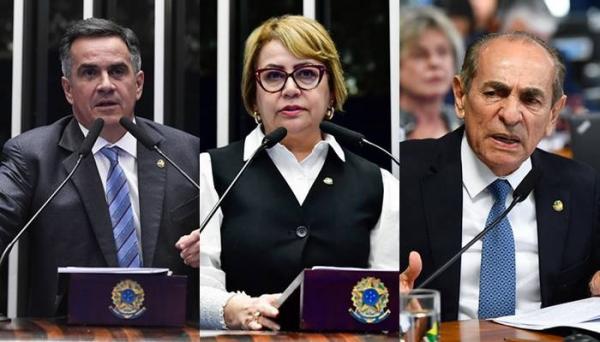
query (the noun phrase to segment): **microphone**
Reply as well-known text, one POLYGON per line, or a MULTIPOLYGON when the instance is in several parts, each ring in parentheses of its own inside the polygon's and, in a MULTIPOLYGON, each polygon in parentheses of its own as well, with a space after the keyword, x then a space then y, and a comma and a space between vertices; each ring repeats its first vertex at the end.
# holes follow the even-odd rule
MULTIPOLYGON (((78 158, 74 166, 67 176, 59 185, 56 189, 40 207, 23 227, 5 248, 0 257, 0 267, 12 249, 12 248, 32 223, 53 199, 70 179, 78 168, 82 160, 90 153, 93 146, 100 134, 104 125, 104 120, 98 117, 92 124, 87 135, 76 152, 78 158)), ((5 321, 9 318, 4 317, 0 317, 0 321, 5 321)))
POLYGON ((513 199, 509 206, 493 221, 487 226, 471 240, 457 253, 443 265, 417 287, 417 289, 422 288, 436 278, 449 267, 469 248, 475 243, 481 239, 490 231, 496 227, 508 214, 516 205, 526 199, 531 191, 533 190, 538 180, 541 175, 541 171, 533 167, 530 171, 516 188, 513 192, 513 199))
POLYGON ((200 190, 199 184, 195 182, 192 178, 164 153, 150 137, 142 127, 137 125, 132 122, 130 118, 126 117, 121 117, 119 123, 131 134, 144 146, 148 149, 156 151, 160 155, 164 158, 182 175, 194 186, 199 190, 200 190))
POLYGON ((340 126, 329 121, 322 121, 320 125, 320 129, 324 132, 333 135, 343 143, 362 148, 366 144, 372 146, 379 150, 385 154, 389 157, 398 165, 400 165, 399 160, 389 152, 378 145, 367 140, 363 134, 354 131, 344 127, 340 126))
POLYGON ((226 197, 232 188, 237 182, 240 177, 244 172, 249 165, 254 159, 257 154, 266 149, 272 147, 282 140, 287 134, 287 129, 283 127, 278 127, 270 133, 265 136, 262 141, 261 145, 256 149, 248 160, 244 164, 240 170, 227 188, 217 202, 213 207, 207 216, 200 225, 199 232, 200 234, 202 232, 216 212, 222 202, 226 197))

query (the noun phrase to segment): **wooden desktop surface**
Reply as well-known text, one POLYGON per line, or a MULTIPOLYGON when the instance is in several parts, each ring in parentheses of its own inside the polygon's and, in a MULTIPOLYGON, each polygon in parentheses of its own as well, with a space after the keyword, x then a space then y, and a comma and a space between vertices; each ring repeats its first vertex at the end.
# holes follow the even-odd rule
MULTIPOLYGON (((563 341, 563 337, 555 334, 518 329, 486 321, 471 320, 467 321, 443 322, 441 328, 441 342, 464 341, 471 342, 488 341, 492 342, 497 341, 508 342, 563 341)), ((276 333, 268 332, 232 332, 200 331, 201 341, 227 342, 232 341, 254 341, 258 342, 277 341, 350 341, 354 342, 399 341, 398 334, 388 335, 341 333, 296 333, 280 332, 276 333)))
MULTIPOLYGON (((119 341, 215 341, 219 342, 230 341, 345 341, 360 342, 364 341, 385 342, 399 341, 398 334, 387 335, 383 334, 330 333, 270 332, 263 332, 199 331, 196 327, 188 326, 181 328, 144 328, 122 327, 71 326, 51 320, 17 318, 8 323, 0 323, 0 340, 62 340, 119 341)), ((486 321, 470 320, 472 321, 444 322, 441 327, 441 338, 442 342, 461 341, 499 341, 508 342, 563 341, 563 337, 555 334, 517 329, 486 321)))
POLYGON ((0 340, 16 341, 20 340, 25 341, 55 340, 62 341, 68 340, 73 341, 177 341, 199 341, 199 331, 197 327, 188 326, 180 328, 145 328, 121 327, 74 326, 58 323, 54 320, 42 319, 36 319, 16 318, 9 322, 0 322, 0 340))
POLYGON ((487 321, 469 320, 465 321, 443 322, 441 328, 441 341, 445 342, 462 341, 476 342, 481 341, 488 341, 492 342, 496 341, 509 342, 523 342, 546 341, 550 342, 555 341, 563 341, 564 337, 546 332, 518 329, 487 321))

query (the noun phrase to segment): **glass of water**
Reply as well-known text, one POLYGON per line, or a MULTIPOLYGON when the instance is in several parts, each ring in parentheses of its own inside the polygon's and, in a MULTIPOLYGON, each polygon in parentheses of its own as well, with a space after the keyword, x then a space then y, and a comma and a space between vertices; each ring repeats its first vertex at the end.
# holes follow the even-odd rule
POLYGON ((427 289, 416 289, 406 293, 400 293, 400 328, 402 340, 408 342, 422 342, 420 341, 430 342, 439 341, 440 315, 440 295, 438 291, 427 289))

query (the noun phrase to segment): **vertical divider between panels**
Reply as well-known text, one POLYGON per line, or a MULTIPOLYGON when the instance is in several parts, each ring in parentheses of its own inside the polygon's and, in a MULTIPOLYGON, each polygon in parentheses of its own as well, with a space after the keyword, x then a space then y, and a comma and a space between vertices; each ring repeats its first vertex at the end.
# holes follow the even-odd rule
POLYGON ((229 80, 230 48, 230 0, 219 0, 217 4, 217 148, 229 144, 229 80))

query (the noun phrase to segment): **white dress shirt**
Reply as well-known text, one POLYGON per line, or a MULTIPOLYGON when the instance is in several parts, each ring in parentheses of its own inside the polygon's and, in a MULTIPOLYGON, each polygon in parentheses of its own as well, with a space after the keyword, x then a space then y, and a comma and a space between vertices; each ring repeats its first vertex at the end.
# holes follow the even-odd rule
MULTIPOLYGON (((200 241, 200 312, 202 329, 225 329, 223 318, 223 307, 231 296, 235 294, 226 292, 225 274, 221 268, 220 256, 221 250, 220 226, 223 219, 222 212, 219 208, 202 234, 200 241)), ((399 181, 386 170, 381 169, 383 188, 383 200, 380 218, 371 232, 370 243, 369 267, 383 269, 399 269, 399 181)), ((299 162, 285 146, 278 144, 266 151, 269 156, 292 190, 299 203, 303 203, 313 183, 325 163, 328 147, 343 161, 345 161, 344 152, 333 136, 325 134, 324 139, 315 145, 311 154, 299 162)), ((204 218, 219 199, 214 186, 211 161, 209 153, 201 153, 200 158, 200 217, 204 218)), ((243 159, 247 160, 262 141, 264 134, 258 126, 245 138, 243 159)))
MULTIPOLYGON (((541 308, 536 211, 533 192, 524 201, 515 206, 508 216, 513 232, 515 243, 516 293, 516 314, 541 308)), ((506 179, 514 190, 532 168, 530 157, 515 171, 506 177, 496 177, 489 168, 479 160, 470 147, 464 135, 461 145, 461 153, 463 188, 463 219, 462 242, 463 246, 484 229, 488 215, 494 202, 493 195, 485 188, 498 178, 506 179)), ((458 319, 473 319, 478 317, 479 293, 479 285, 482 243, 481 239, 465 252, 461 258, 459 309, 458 319)), ((507 197, 506 206, 512 201, 512 193, 507 197)))
MULTIPOLYGON (((128 131, 123 137, 113 144, 112 144, 100 136, 92 147, 92 151, 104 190, 106 191, 106 184, 110 167, 110 160, 99 151, 105 146, 112 147, 119 147, 118 156, 119 166, 123 169, 129 189, 129 196, 131 201, 133 212, 134 224, 138 240, 138 245, 141 262, 143 259, 141 237, 141 233, 139 199, 137 164, 137 141, 128 131)), ((79 126, 85 137, 89 131, 80 123, 79 126)))

